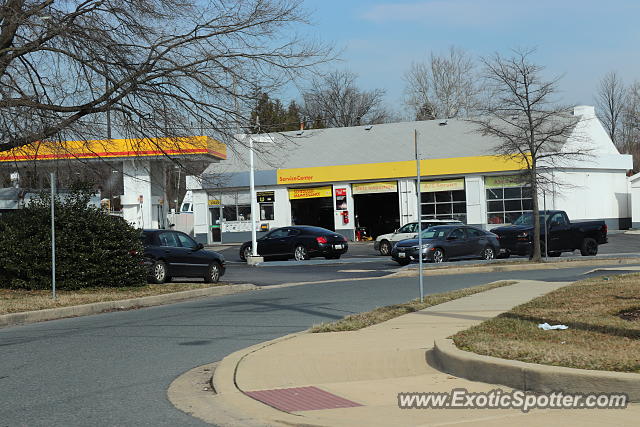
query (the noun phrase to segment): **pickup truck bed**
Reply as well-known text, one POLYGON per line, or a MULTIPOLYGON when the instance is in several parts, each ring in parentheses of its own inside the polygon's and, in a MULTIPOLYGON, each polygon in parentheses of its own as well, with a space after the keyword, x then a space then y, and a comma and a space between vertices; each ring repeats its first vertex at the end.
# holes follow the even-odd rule
MULTIPOLYGON (((580 249, 582 256, 593 256, 597 254, 599 245, 607 243, 607 227, 604 221, 594 221, 570 222, 564 211, 540 211, 541 218, 548 218, 548 252, 550 256, 560 256, 562 252, 572 252, 580 249)), ((501 247, 501 257, 507 257, 512 254, 523 255, 530 255, 533 247, 533 227, 531 219, 532 213, 526 213, 515 221, 513 225, 495 228, 490 231, 498 235, 501 247)), ((544 254, 545 234, 545 223, 544 219, 541 223, 541 245, 544 254)))

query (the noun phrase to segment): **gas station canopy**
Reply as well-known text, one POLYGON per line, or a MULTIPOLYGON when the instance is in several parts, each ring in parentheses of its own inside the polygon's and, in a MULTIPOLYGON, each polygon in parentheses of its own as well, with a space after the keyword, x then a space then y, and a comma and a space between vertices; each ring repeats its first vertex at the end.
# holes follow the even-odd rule
POLYGON ((49 141, 37 142, 0 153, 0 162, 19 162, 57 160, 80 160, 103 159, 124 160, 136 158, 157 159, 170 157, 191 158, 196 157, 213 160, 223 160, 227 158, 226 145, 207 136, 190 136, 192 137, 172 138, 118 139, 104 140, 76 141, 53 142, 49 141))
POLYGON ((166 167, 165 162, 173 158, 179 158, 184 161, 207 162, 216 162, 227 159, 227 149, 225 144, 207 136, 190 136, 178 138, 168 138, 118 139, 56 142, 52 141, 37 142, 0 153, 0 168, 4 165, 19 169, 21 164, 25 166, 30 162, 64 161, 113 161, 122 163, 122 169, 124 193, 121 197, 124 218, 132 224, 140 228, 165 228, 168 205, 165 186, 166 180, 166 167))

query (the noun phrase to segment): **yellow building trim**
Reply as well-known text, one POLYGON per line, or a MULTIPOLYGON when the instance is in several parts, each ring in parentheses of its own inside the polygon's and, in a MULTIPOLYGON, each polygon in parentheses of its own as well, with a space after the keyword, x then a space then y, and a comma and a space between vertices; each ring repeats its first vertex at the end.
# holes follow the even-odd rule
MULTIPOLYGON (((293 184, 327 182, 350 181, 397 178, 411 177, 416 175, 416 161, 402 161, 395 162, 359 164, 287 169, 277 169, 277 184, 293 184)), ((430 159, 421 161, 421 168, 422 176, 457 175, 494 172, 513 171, 525 169, 525 165, 521 162, 501 156, 476 156, 441 159, 430 159)))
POLYGON ((0 162, 19 162, 39 160, 80 159, 111 158, 151 157, 166 156, 185 156, 204 155, 222 159, 227 159, 226 145, 207 136, 192 136, 194 137, 174 138, 117 139, 107 140, 73 141, 67 141, 60 143, 47 141, 34 143, 4 152, 0 152, 0 162))

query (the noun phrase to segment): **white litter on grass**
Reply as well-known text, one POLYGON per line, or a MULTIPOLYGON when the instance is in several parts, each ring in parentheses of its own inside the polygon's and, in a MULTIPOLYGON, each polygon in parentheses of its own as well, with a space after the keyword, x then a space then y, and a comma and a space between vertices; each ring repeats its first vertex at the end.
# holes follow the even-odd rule
POLYGON ((538 328, 545 330, 563 330, 568 329, 568 326, 564 325, 549 325, 548 323, 538 324, 538 328))

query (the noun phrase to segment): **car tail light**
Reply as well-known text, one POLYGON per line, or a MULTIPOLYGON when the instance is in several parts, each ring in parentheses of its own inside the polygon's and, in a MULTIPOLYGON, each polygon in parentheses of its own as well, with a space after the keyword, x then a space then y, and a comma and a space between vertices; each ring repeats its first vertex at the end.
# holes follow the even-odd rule
POLYGON ((602 230, 604 234, 607 234, 608 230, 608 226, 605 224, 604 226, 603 224, 602 230))
POLYGON ((316 237, 316 241, 321 244, 325 244, 327 243, 327 239, 323 236, 319 236, 321 237, 316 237))
POLYGON ((346 237, 342 236, 342 241, 347 242, 348 242, 348 239, 346 237))

